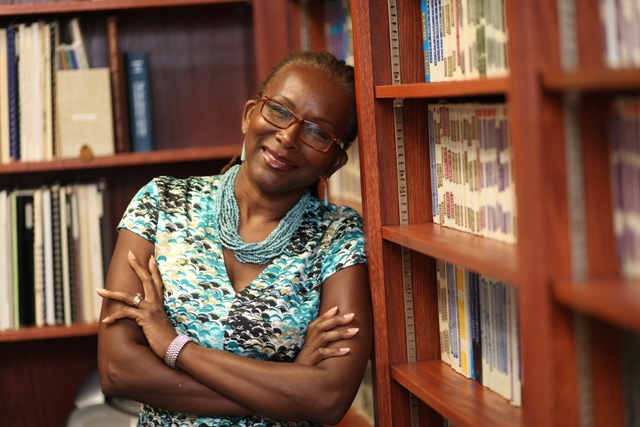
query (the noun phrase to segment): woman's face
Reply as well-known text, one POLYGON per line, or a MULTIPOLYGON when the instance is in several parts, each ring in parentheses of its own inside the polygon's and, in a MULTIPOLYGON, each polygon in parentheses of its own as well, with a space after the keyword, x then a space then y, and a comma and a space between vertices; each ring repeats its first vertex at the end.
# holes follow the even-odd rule
MULTIPOLYGON (((246 102, 242 127, 245 134, 245 142, 246 164, 251 177, 264 191, 279 193, 305 189, 320 177, 328 177, 346 163, 347 154, 334 143, 326 154, 315 150, 300 140, 301 123, 296 123, 285 129, 280 129, 266 121, 259 112, 263 101, 253 101, 246 102)), ((327 78, 323 72, 316 69, 298 65, 291 65, 280 72, 265 89, 264 95, 282 104, 302 119, 311 121, 340 138, 344 138, 348 124, 351 98, 341 85, 327 78)))

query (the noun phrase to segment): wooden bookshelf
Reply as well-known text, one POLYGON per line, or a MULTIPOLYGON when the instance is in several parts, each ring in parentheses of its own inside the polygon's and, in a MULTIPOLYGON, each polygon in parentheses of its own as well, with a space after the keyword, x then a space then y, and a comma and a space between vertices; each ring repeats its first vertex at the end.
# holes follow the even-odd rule
POLYGON ((391 365, 391 377, 424 402, 445 416, 457 425, 488 425, 498 427, 517 427, 522 425, 522 412, 511 405, 505 400, 476 382, 469 381, 453 371, 451 367, 440 361, 427 361, 423 362, 391 365))
POLYGON ((38 340, 48 340, 53 339, 92 336, 96 335, 98 328, 98 324, 75 324, 71 326, 58 326, 36 327, 28 327, 15 330, 3 331, 0 335, 0 343, 5 343, 38 340))
POLYGON ((640 332, 640 319, 638 315, 640 311, 640 284, 636 281, 631 281, 611 279, 593 280, 586 282, 557 281, 553 286, 553 294, 556 301, 567 307, 587 314, 602 321, 640 332))
POLYGON ((460 427, 519 426, 580 426, 582 417, 592 420, 594 426, 625 426, 621 335, 627 330, 638 332, 640 324, 638 282, 620 279, 611 203, 612 198, 608 152, 610 102, 619 94, 637 94, 640 89, 639 69, 611 70, 604 64, 603 28, 597 0, 562 2, 558 0, 505 1, 509 46, 509 74, 507 78, 425 84, 420 3, 381 0, 354 0, 352 10, 357 72, 363 207, 375 327, 375 365, 379 425, 411 425, 417 416, 420 426, 441 426, 443 416, 460 427), (510 139, 514 161, 518 216, 517 245, 507 245, 432 224, 431 191, 427 105, 441 100, 498 100, 508 105, 510 139), (518 288, 523 385, 523 408, 514 408, 494 393, 456 373, 440 359, 435 259, 442 259, 511 283, 518 288), (404 153, 397 155, 394 139, 399 128, 403 133, 404 153), (406 196, 407 219, 400 217, 400 196, 406 196), (399 188, 398 163, 404 167, 406 186, 399 188), (406 248, 410 251, 411 271, 403 270, 406 248), (402 127, 393 117, 402 101, 402 127), (407 316, 416 328, 408 342, 407 316), (568 150, 572 137, 577 136, 576 148, 568 150), (390 15, 398 22, 391 35, 390 15), (392 40, 399 40, 392 53, 392 40), (400 66, 392 68, 392 57, 400 66))
POLYGON ((500 280, 516 284, 518 283, 518 255, 516 246, 504 243, 433 224, 424 224, 389 226, 385 226, 382 230, 382 238, 426 255, 444 260, 478 272, 491 275, 500 280))
MULTIPOLYGON (((300 10, 297 0, 103 0, 97 1, 67 0, 14 0, 0 5, 0 25, 5 26, 13 22, 79 18, 91 68, 108 67, 106 17, 117 16, 117 35, 121 52, 144 50, 149 56, 154 143, 154 151, 133 153, 129 152, 88 160, 70 159, 41 162, 18 162, 0 165, 0 186, 4 188, 33 188, 57 182, 66 183, 104 181, 108 195, 104 220, 111 251, 116 240, 116 227, 127 205, 139 188, 158 175, 182 176, 217 174, 232 156, 240 152, 243 138, 240 127, 243 107, 274 64, 288 53, 300 49, 300 10)), ((73 400, 80 384, 97 365, 97 324, 77 324, 70 327, 32 327, 0 332, 0 347, 7 358, 0 372, 4 386, 0 396, 0 425, 61 425, 73 407, 73 400)), ((322 14, 310 16, 315 28, 323 28, 322 14)))

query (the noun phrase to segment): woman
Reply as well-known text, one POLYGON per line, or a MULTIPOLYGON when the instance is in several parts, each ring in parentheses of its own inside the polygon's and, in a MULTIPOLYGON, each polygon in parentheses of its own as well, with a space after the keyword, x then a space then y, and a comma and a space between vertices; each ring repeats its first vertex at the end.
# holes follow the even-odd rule
POLYGON ((219 176, 178 179, 163 177, 153 180, 135 196, 123 218, 105 289, 97 292, 104 298, 99 335, 99 367, 104 394, 127 397, 144 403, 138 425, 221 426, 264 426, 337 424, 348 409, 358 389, 370 353, 372 333, 371 311, 360 217, 352 209, 330 206, 309 194, 320 178, 327 179, 348 161, 344 150, 357 134, 353 69, 329 54, 305 52, 289 55, 273 69, 254 97, 245 104, 242 121, 244 161, 219 176))

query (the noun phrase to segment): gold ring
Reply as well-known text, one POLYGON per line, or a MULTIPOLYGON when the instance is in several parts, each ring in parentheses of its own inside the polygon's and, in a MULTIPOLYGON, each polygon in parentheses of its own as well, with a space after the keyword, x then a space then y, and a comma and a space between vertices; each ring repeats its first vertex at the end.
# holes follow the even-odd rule
POLYGON ((133 300, 132 305, 136 308, 138 308, 138 306, 142 300, 143 299, 141 294, 139 293, 137 293, 133 300))

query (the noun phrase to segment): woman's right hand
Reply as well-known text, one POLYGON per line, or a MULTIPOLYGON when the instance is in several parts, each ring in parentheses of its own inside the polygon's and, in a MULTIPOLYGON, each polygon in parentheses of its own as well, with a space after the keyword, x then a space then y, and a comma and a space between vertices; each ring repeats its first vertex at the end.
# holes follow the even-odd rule
POLYGON ((338 307, 333 307, 324 313, 309 324, 306 335, 304 345, 297 357, 294 363, 304 364, 311 366, 315 366, 325 359, 333 357, 340 357, 348 354, 350 348, 346 347, 336 347, 328 346, 329 343, 344 339, 353 338, 358 332, 359 328, 351 328, 345 327, 354 319, 354 313, 350 313, 343 315, 338 315, 338 307))

